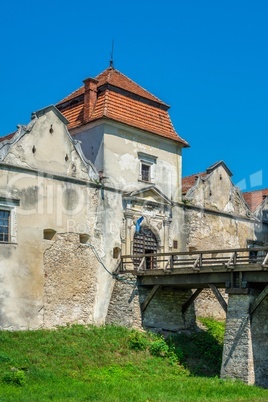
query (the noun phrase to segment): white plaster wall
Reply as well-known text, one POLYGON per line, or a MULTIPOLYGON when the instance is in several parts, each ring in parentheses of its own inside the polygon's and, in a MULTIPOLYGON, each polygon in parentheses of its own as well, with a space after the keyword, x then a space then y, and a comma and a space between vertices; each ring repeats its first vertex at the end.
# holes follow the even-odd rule
POLYGON ((121 249, 121 235, 123 223, 122 195, 115 191, 109 191, 103 188, 100 193, 100 197, 96 217, 96 223, 94 233, 94 238, 92 241, 100 258, 106 269, 103 268, 98 270, 96 274, 97 288, 96 297, 96 301, 93 314, 95 323, 99 325, 104 324, 108 310, 109 304, 113 289, 114 284, 114 280, 110 274, 117 268, 120 261, 120 254, 118 258, 113 258, 113 248, 117 247, 121 249))
POLYGON ((119 187, 125 191, 130 191, 151 185, 139 180, 140 159, 138 157, 138 152, 142 152, 157 157, 156 163, 154 167, 154 185, 169 198, 174 200, 178 199, 179 195, 181 171, 181 150, 175 142, 168 141, 163 138, 153 135, 145 134, 136 130, 132 131, 110 125, 105 125, 104 171, 105 175, 109 178, 114 185, 119 187))
POLYGON ((66 127, 56 114, 51 110, 35 119, 27 126, 28 130, 10 149, 4 160, 5 163, 17 165, 23 167, 30 168, 52 173, 74 177, 78 177, 81 179, 88 180, 88 169, 79 156, 73 144, 66 127))
POLYGON ((15 244, 0 244, 0 328, 20 329, 35 328, 43 326, 44 289, 45 281, 43 269, 43 229, 52 229, 59 233, 73 232, 88 235, 90 239, 94 238, 94 227, 98 202, 98 190, 74 183, 57 181, 51 178, 41 177, 34 173, 2 171, 0 177, 0 197, 5 197, 6 201, 16 198, 20 203, 15 209, 17 240, 15 244))
POLYGON ((91 124, 91 129, 86 129, 82 128, 83 132, 80 128, 72 131, 75 140, 78 140, 82 142, 82 146, 83 152, 87 159, 91 160, 94 164, 97 170, 103 172, 103 166, 104 160, 103 162, 104 152, 104 125, 97 123, 95 124, 91 124))
POLYGON ((85 128, 83 127, 72 131, 74 138, 81 141, 83 151, 87 158, 94 162, 99 171, 103 171, 106 178, 105 183, 125 191, 132 191, 149 185, 151 184, 139 181, 139 168, 140 162, 138 158, 138 152, 142 152, 157 157, 157 161, 155 166, 154 183, 158 189, 164 193, 167 197, 176 201, 181 199, 181 148, 178 143, 153 134, 145 132, 117 123, 101 121, 97 123, 91 123, 91 127, 85 128))
MULTIPOLYGON (((90 173, 94 170, 80 155, 66 128, 61 116, 52 106, 43 111, 37 112, 37 116, 26 128, 26 132, 22 131, 18 141, 13 143, 0 166, 0 197, 7 205, 10 200, 16 200, 16 205, 12 211, 12 224, 15 228, 17 238, 13 236, 9 244, 0 243, 0 328, 16 329, 37 328, 44 325, 44 312, 45 308, 44 291, 46 284, 43 266, 44 261, 43 254, 44 230, 50 229, 59 234, 72 233, 87 235, 90 242, 95 238, 95 230, 96 214, 99 202, 99 188, 91 184, 90 173)), ((77 262, 79 266, 79 252, 77 252, 77 262)), ((62 324, 67 321, 64 317, 62 324)), ((53 317, 49 322, 53 323, 53 317)))

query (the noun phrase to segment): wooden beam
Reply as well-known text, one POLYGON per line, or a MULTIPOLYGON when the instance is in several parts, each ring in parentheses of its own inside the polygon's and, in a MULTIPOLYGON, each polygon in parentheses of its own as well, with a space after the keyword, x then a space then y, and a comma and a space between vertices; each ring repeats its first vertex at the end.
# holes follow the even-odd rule
POLYGON ((261 293, 260 293, 252 304, 249 312, 251 316, 257 308, 262 302, 267 295, 268 293, 268 284, 261 293))
POLYGON ((232 268, 233 270, 236 263, 237 254, 235 251, 231 256, 227 263, 227 268, 230 268, 230 266, 233 262, 233 268, 232 268))
POLYGON ((198 296, 202 291, 204 289, 202 288, 198 289, 189 297, 189 298, 182 306, 182 314, 185 314, 186 311, 198 296))
POLYGON ((268 268, 267 261, 268 263, 268 251, 267 253, 262 264, 262 267, 267 268, 268 268))
POLYGON ((137 271, 141 270, 141 269, 143 266, 145 261, 145 257, 144 256, 141 260, 141 261, 137 269, 137 271))
MULTIPOLYGON (((225 268, 224 272, 218 271, 220 272, 203 272, 203 268, 200 273, 192 270, 185 271, 175 270, 171 271, 155 270, 151 270, 149 275, 149 270, 136 272, 132 271, 133 275, 138 275, 139 285, 144 286, 153 286, 155 285, 170 286, 187 289, 207 288, 209 284, 215 284, 219 288, 226 288, 226 283, 230 281, 230 273, 225 268)), ((260 265, 257 270, 243 271, 243 280, 249 284, 248 287, 259 287, 260 284, 268 284, 268 270, 264 270, 260 265)))
POLYGON ((210 289, 212 290, 215 296, 225 312, 226 314, 227 312, 227 304, 223 297, 222 296, 218 289, 215 285, 216 284, 209 284, 210 289))
POLYGON ((200 269, 201 264, 202 266, 202 254, 200 254, 196 259, 193 266, 193 270, 197 270, 198 272, 200 269))
POLYGON ((161 285, 154 285, 154 286, 149 293, 144 301, 141 305, 141 312, 143 313, 146 309, 154 296, 156 292, 160 286, 161 285))
POLYGON ((172 256, 170 256, 166 264, 165 265, 164 270, 167 270, 168 268, 169 265, 171 269, 171 267, 172 263, 171 265, 172 256))
MULTIPOLYGON (((237 248, 235 249, 222 249, 218 250, 211 249, 213 250, 200 250, 185 252, 170 252, 160 253, 144 254, 140 254, 122 255, 121 257, 122 259, 140 257, 140 258, 148 256, 158 256, 156 257, 165 256, 172 256, 170 255, 179 256, 191 256, 203 254, 224 254, 228 253, 228 254, 236 252, 239 253, 243 252, 247 252, 247 253, 251 250, 248 248, 237 248)), ((259 247, 254 248, 254 251, 261 251, 268 252, 268 248, 267 246, 265 247, 259 247)))

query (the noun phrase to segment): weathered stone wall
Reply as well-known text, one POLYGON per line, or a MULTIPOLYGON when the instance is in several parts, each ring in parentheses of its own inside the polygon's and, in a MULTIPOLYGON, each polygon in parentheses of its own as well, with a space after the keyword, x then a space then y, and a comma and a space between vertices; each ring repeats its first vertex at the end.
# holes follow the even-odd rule
MULTIPOLYGON (((211 289, 203 289, 199 296, 196 299, 194 303, 196 316, 199 317, 204 317, 213 318, 217 320, 225 320, 226 318, 226 314, 225 312, 218 301, 215 297, 215 296, 211 289)), ((220 292, 222 296, 228 305, 228 295, 226 294, 224 289, 219 289, 220 292)))
POLYGON ((185 197, 186 205, 186 216, 187 240, 188 246, 200 250, 231 248, 246 247, 248 239, 255 240, 254 225, 256 221, 250 216, 250 212, 240 192, 232 183, 229 174, 221 164, 206 176, 198 179, 194 186, 188 191, 185 197))
POLYGON ((118 280, 115 281, 112 295, 108 311, 106 320, 106 324, 112 324, 124 326, 130 328, 130 327, 141 329, 142 327, 142 322, 140 306, 139 297, 139 292, 136 283, 136 277, 130 274, 120 276, 118 280))
MULTIPOLYGON (((256 221, 250 214, 250 212, 240 192, 232 183, 230 177, 230 172, 227 171, 221 163, 216 168, 211 171, 204 177, 198 178, 195 184, 187 193, 185 197, 185 229, 187 246, 188 250, 215 250, 235 248, 246 248, 248 240, 256 240, 255 227, 256 221)), ((212 317, 216 319, 224 320, 226 315, 210 288, 202 291, 195 301, 196 314, 199 316, 212 317)), ((220 291, 225 300, 228 301, 228 297, 222 288, 220 291)))
POLYGON ((248 294, 230 294, 227 313, 226 327, 224 341, 223 355, 221 371, 221 378, 228 378, 239 379, 248 384, 255 384, 255 377, 253 359, 252 340, 252 336, 249 313, 249 307, 255 298, 253 293, 248 294))
POLYGON ((44 240, 44 278, 44 298, 43 317, 44 327, 49 328, 70 323, 89 324, 94 324, 94 310, 97 288, 96 272, 99 267, 97 260, 90 247, 80 243, 79 234, 57 234, 55 240, 44 240))
POLYGON ((267 245, 268 243, 268 199, 267 197, 264 201, 257 209, 254 213, 258 220, 255 225, 255 229, 256 239, 261 242, 262 242, 267 245))
POLYGON ((106 322, 129 327, 144 328, 154 331, 178 331, 195 327, 195 314, 193 305, 192 304, 183 316, 181 310, 182 305, 187 301, 192 291, 166 287, 159 288, 145 310, 141 315, 141 305, 145 300, 152 288, 150 287, 136 286, 134 277, 123 275, 121 281, 116 281, 108 312, 106 322))
MULTIPOLYGON (((181 310, 183 304, 187 301, 191 294, 191 290, 186 290, 168 287, 160 287, 155 294, 153 298, 143 314, 143 327, 152 330, 158 330, 177 331, 194 328, 195 324, 195 318, 196 320, 193 303, 183 316, 181 310)), ((141 287, 139 288, 140 296, 140 302, 143 302, 152 288, 141 287)))
POLYGON ((263 387, 268 388, 268 367, 267 363, 268 349, 268 341, 267 343, 268 335, 268 296, 263 301, 257 308, 253 314, 251 322, 252 345, 253 353, 253 362, 255 370, 255 385, 263 387))
POLYGON ((268 368, 267 364, 268 346, 267 340, 268 332, 268 296, 263 300, 250 317, 249 312, 250 307, 261 291, 259 290, 251 290, 249 294, 230 294, 227 314, 226 329, 224 343, 223 356, 221 374, 222 378, 234 378, 239 379, 248 384, 253 384, 263 387, 268 388, 268 368))
POLYGON ((251 239, 255 239, 254 230, 254 222, 244 218, 244 219, 219 213, 215 213, 204 210, 198 210, 187 208, 186 215, 186 221, 188 234, 187 237, 188 249, 193 248, 197 250, 203 250, 246 247, 247 245, 247 240, 251 239))

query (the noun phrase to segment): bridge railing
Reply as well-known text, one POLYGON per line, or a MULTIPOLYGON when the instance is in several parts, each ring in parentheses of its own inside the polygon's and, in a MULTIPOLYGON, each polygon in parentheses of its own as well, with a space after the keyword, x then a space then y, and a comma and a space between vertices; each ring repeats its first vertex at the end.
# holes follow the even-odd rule
POLYGON ((245 248, 213 250, 208 250, 184 252, 157 253, 125 255, 121 256, 121 260, 120 271, 143 271, 159 269, 166 271, 171 271, 175 269, 185 269, 189 268, 195 271, 208 267, 212 268, 233 269, 238 266, 253 264, 262 266, 264 268, 268 268, 268 247, 257 247, 255 248, 245 248))

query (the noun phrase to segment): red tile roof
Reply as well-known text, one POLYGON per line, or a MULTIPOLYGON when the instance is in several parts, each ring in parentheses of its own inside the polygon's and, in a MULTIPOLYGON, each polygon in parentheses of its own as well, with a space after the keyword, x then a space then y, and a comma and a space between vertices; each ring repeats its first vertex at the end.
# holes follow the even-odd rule
POLYGON ((198 178, 199 177, 203 177, 207 175, 207 172, 203 172, 199 173, 188 176, 182 178, 182 194, 185 195, 190 188, 193 187, 193 186, 198 178))
POLYGON ((11 133, 2 137, 0 137, 0 142, 2 142, 10 139, 14 136, 15 132, 14 132, 12 133, 11 133))
POLYGON ((257 190, 250 192, 246 192, 242 193, 243 196, 251 211, 254 212, 257 208, 257 207, 261 205, 265 197, 268 196, 268 188, 266 189, 257 190))
POLYGON ((75 91, 57 104, 58 108, 64 116, 69 120, 69 130, 102 118, 108 118, 151 133, 179 142, 184 147, 188 146, 187 142, 178 136, 173 126, 168 113, 169 106, 118 71, 110 67, 94 78, 98 81, 97 86, 97 99, 93 110, 88 121, 84 122, 84 96, 85 90, 84 86, 75 91))

